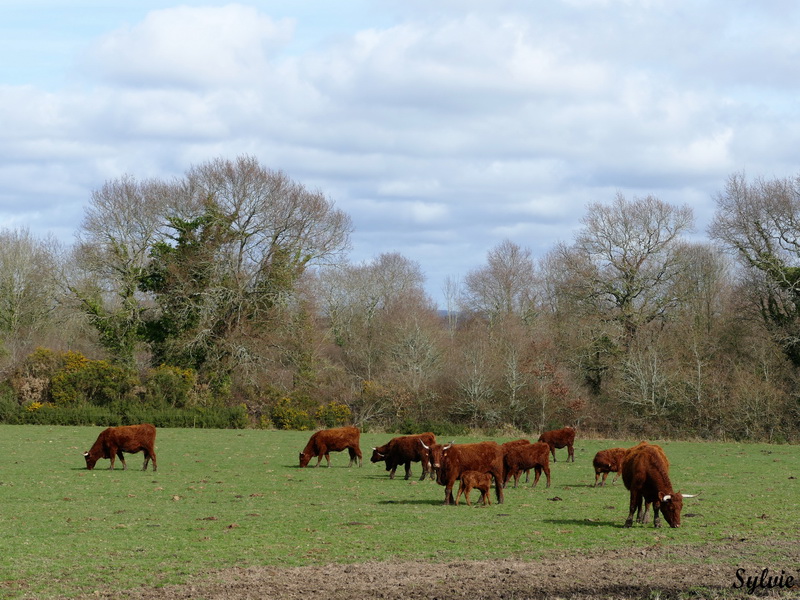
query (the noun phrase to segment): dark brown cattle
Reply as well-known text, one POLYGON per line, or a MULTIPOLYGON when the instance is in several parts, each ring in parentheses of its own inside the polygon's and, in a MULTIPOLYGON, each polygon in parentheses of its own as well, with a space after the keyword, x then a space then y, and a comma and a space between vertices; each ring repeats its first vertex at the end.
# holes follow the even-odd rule
POLYGON ((620 477, 622 460, 628 449, 617 447, 598 451, 593 460, 593 464, 595 472, 595 487, 604 486, 609 472, 615 472, 612 484, 620 477), (602 481, 599 480, 602 473, 602 481))
POLYGON ((505 477, 504 484, 505 486, 513 475, 515 482, 514 486, 516 489, 522 471, 529 472, 530 469, 535 469, 535 477, 532 487, 536 486, 543 470, 546 476, 548 489, 550 487, 551 479, 549 463, 550 448, 546 443, 539 442, 532 444, 520 444, 506 448, 504 455, 504 465, 505 477))
POLYGON ((311 459, 316 456, 318 460, 315 467, 319 466, 324 455, 327 462, 327 466, 330 467, 330 457, 328 453, 348 450, 350 457, 349 468, 357 461, 358 467, 362 466, 362 454, 359 447, 360 431, 357 427, 341 427, 332 429, 317 431, 312 435, 303 451, 299 454, 300 468, 306 467, 311 459))
MULTIPOLYGON (((527 439, 522 438, 520 439, 514 440, 501 444, 504 454, 508 448, 515 446, 528 444, 532 443, 527 439)), ((525 470, 526 479, 525 477, 525 483, 528 483, 530 470, 525 470)))
POLYGON ((452 443, 446 445, 436 444, 428 447, 432 467, 437 471, 437 483, 445 487, 445 505, 454 503, 452 490, 456 480, 460 478, 462 473, 471 470, 489 474, 494 477, 497 503, 502 505, 504 496, 503 491, 504 472, 503 459, 503 451, 500 445, 492 441, 456 445, 452 443))
POLYGON ((663 513, 670 527, 679 527, 683 498, 692 496, 674 492, 668 473, 669 463, 662 449, 658 446, 644 442, 626 451, 622 464, 622 475, 625 486, 630 492, 630 507, 629 514, 624 527, 632 526, 634 512, 637 512, 637 522, 646 523, 650 503, 653 507, 654 519, 654 527, 660 527, 659 510, 663 513), (644 513, 642 511, 642 502, 646 503, 644 513))
POLYGON ((550 448, 553 457, 553 461, 557 462, 555 450, 567 447, 568 451, 568 461, 571 459, 574 463, 574 452, 573 447, 575 436, 575 430, 571 427, 565 427, 561 429, 548 431, 541 434, 538 441, 547 443, 550 448))
POLYGON ((422 474, 419 481, 423 481, 428 473, 433 480, 434 474, 430 467, 429 456, 424 445, 430 446, 436 443, 435 435, 429 431, 425 433, 396 437, 390 440, 387 444, 373 448, 373 454, 370 461, 374 463, 385 461, 386 470, 390 472, 390 479, 394 478, 397 467, 401 465, 405 465, 405 479, 409 480, 411 473, 411 462, 422 462, 422 474))
POLYGON ((492 484, 492 476, 487 473, 481 473, 477 471, 466 471, 461 475, 459 488, 455 500, 456 507, 458 504, 460 496, 464 493, 467 505, 471 506, 469 495, 473 488, 481 491, 481 495, 479 501, 483 502, 484 506, 491 504, 490 496, 489 492, 492 484))
POLYGON ((110 469, 114 469, 115 459, 119 457, 123 465, 123 471, 127 468, 123 452, 132 453, 144 452, 144 463, 143 470, 146 470, 151 458, 153 471, 157 470, 156 454, 154 450, 156 434, 156 428, 149 424, 141 424, 128 426, 110 427, 102 431, 89 451, 84 453, 87 469, 92 470, 99 459, 110 459, 110 469))

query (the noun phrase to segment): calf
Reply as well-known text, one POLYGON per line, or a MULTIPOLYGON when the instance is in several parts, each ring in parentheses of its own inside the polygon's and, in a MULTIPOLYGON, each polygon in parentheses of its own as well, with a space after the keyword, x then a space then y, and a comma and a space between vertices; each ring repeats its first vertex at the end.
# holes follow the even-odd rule
POLYGON ((98 459, 110 459, 110 469, 114 470, 115 460, 118 456, 123 464, 123 471, 127 468, 123 452, 132 453, 137 453, 141 451, 144 453, 144 463, 143 470, 147 469, 150 459, 152 459, 152 471, 157 471, 156 455, 154 450, 156 434, 156 428, 149 424, 140 424, 127 426, 110 427, 102 431, 89 451, 84 453, 87 470, 93 470, 98 459))
POLYGON ((575 430, 571 427, 564 427, 563 429, 547 431, 541 434, 538 441, 547 443, 550 448, 553 457, 553 461, 556 462, 555 450, 567 447, 568 451, 568 461, 571 459, 574 463, 574 451, 573 447, 575 436, 575 430))
POLYGON ((630 492, 630 502, 629 515, 625 523, 625 528, 632 525, 634 512, 637 512, 637 522, 646 523, 650 503, 653 507, 654 517, 654 527, 660 527, 659 510, 672 528, 679 527, 683 498, 689 498, 695 495, 684 495, 674 492, 668 473, 669 463, 662 449, 658 446, 643 442, 625 452, 622 464, 622 475, 624 484, 630 492), (646 508, 642 514, 642 502, 646 508))
POLYGON ((359 447, 360 431, 357 427, 341 427, 332 429, 317 431, 312 435, 303 451, 299 454, 300 468, 305 468, 313 456, 318 458, 315 468, 320 465, 323 455, 327 462, 327 466, 330 467, 330 457, 328 453, 348 450, 350 457, 349 468, 356 462, 358 466, 362 466, 362 454, 359 447))
POLYGON ((455 501, 456 507, 463 492, 468 506, 471 506, 469 495, 473 488, 480 490, 481 494, 479 502, 483 502, 484 506, 492 504, 489 493, 492 482, 492 476, 487 473, 481 473, 477 471, 466 471, 461 474, 459 489, 456 495, 455 501))
POLYGON ((495 487, 498 504, 502 504, 504 499, 503 488, 504 475, 503 450, 496 442, 488 441, 479 443, 454 445, 452 442, 444 446, 437 444, 425 448, 429 451, 432 466, 437 472, 437 483, 445 487, 445 505, 453 504, 454 500, 452 491, 455 481, 459 479, 464 472, 471 470, 490 474, 495 480, 495 487))
POLYGON ((595 487, 604 486, 608 475, 611 471, 615 473, 612 484, 617 480, 620 475, 622 460, 628 449, 617 447, 598 451, 593 460, 593 464, 595 472, 595 487), (602 481, 599 480, 602 473, 602 481))
POLYGON ((390 479, 393 479, 397 468, 401 464, 405 466, 405 479, 409 480, 411 473, 411 462, 422 462, 422 473, 420 481, 424 480, 429 473, 431 480, 435 477, 430 467, 429 456, 423 444, 429 446, 436 443, 435 435, 430 432, 426 433, 396 437, 390 440, 387 444, 373 448, 373 454, 370 461, 374 463, 385 461, 385 469, 390 472, 390 479))
POLYGON ((504 467, 505 475, 504 484, 505 486, 513 475, 515 482, 514 486, 516 489, 522 471, 528 472, 531 468, 535 469, 535 479, 532 487, 536 486, 543 470, 546 476, 548 489, 551 482, 549 459, 550 448, 546 443, 538 442, 537 443, 517 445, 507 448, 504 454, 504 467))

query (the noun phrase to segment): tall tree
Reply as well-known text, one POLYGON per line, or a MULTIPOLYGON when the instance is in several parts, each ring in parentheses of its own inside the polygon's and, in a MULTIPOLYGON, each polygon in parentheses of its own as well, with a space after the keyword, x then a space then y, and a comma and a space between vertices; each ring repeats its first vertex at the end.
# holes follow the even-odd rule
POLYGON ((759 178, 749 183, 742 173, 730 175, 724 191, 716 196, 717 210, 709 229, 710 236, 732 252, 746 273, 746 289, 759 314, 795 367, 800 367, 800 177, 768 180, 759 178))
POLYGON ((692 210, 687 206, 675 207, 652 196, 628 200, 619 193, 612 204, 592 203, 589 207, 572 247, 560 246, 557 250, 560 254, 561 264, 570 277, 569 293, 582 305, 591 312, 616 321, 622 329, 624 347, 629 347, 640 327, 664 316, 681 301, 677 296, 676 283, 685 266, 686 255, 682 251, 682 235, 690 231, 693 225, 692 210))
POLYGON ((513 315, 523 318, 530 316, 535 308, 534 298, 536 282, 535 267, 530 250, 506 239, 488 252, 486 265, 470 271, 465 278, 462 300, 464 309, 482 314, 491 320, 513 315))

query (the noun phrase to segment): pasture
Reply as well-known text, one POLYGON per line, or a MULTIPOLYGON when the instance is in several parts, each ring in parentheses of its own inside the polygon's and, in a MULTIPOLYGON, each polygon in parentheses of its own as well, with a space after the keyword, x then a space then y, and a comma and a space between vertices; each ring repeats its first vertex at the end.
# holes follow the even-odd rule
POLYGON ((91 446, 102 427, 0 426, 0 598, 51 598, 186 583, 212 571, 234 567, 292 567, 391 561, 421 561, 432 564, 505 559, 529 561, 621 551, 661 549, 676 566, 697 555, 730 574, 723 582, 696 581, 696 586, 734 584, 737 567, 783 569, 800 578, 796 561, 800 523, 800 447, 785 445, 651 441, 661 444, 671 461, 671 478, 676 490, 701 495, 685 501, 681 528, 622 527, 628 511, 628 493, 620 481, 595 489, 592 458, 598 449, 633 445, 639 440, 587 440, 576 438, 574 463, 566 463, 566 450, 557 451, 558 463, 551 463, 553 486, 546 490, 543 477, 537 488, 508 486, 504 505, 479 506, 474 491, 473 506, 443 507, 444 489, 431 480, 419 482, 420 464, 414 462, 410 481, 404 481, 402 466, 393 481, 380 463, 370 464, 371 447, 388 441, 392 434, 361 434, 364 467, 347 469, 347 452, 331 454, 332 468, 298 469, 298 456, 311 432, 240 430, 159 429, 157 440, 158 472, 142 471, 143 454, 127 455, 128 470, 108 470, 109 460, 100 460, 94 471, 86 471, 82 453, 91 446), (713 548, 745 543, 747 557, 713 548))

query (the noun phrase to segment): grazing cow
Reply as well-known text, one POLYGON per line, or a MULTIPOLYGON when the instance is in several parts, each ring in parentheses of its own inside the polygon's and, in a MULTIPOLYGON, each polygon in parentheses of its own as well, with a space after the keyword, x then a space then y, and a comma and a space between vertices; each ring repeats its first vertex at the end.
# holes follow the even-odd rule
POLYGON ((535 469, 535 479, 531 487, 536 487, 543 470, 547 479, 547 488, 550 487, 551 479, 549 463, 550 448, 546 443, 539 442, 532 444, 524 444, 512 446, 506 449, 504 456, 505 486, 513 475, 515 483, 514 487, 516 488, 521 474, 524 470, 528 472, 531 468, 535 469))
POLYGON ((615 473, 612 484, 620 477, 622 460, 628 449, 617 447, 598 451, 593 460, 593 464, 595 472, 595 487, 604 486, 608 475, 611 471, 615 473), (602 473, 602 481, 599 480, 602 473))
POLYGON ((436 444, 425 448, 429 451, 432 466, 437 472, 437 483, 445 487, 445 505, 453 504, 454 500, 452 490, 456 480, 460 479, 462 473, 471 470, 490 474, 495 480, 495 487, 498 504, 502 504, 504 496, 503 491, 504 472, 503 459, 503 451, 500 445, 492 441, 456 445, 452 443, 446 445, 436 444))
POLYGON ((123 471, 127 468, 123 452, 132 453, 137 453, 141 451, 144 453, 144 463, 143 470, 147 469, 150 459, 152 459, 152 471, 157 471, 156 455, 154 450, 156 434, 156 428, 149 424, 140 424, 127 426, 110 427, 102 431, 89 451, 84 453, 87 469, 92 471, 98 459, 110 459, 110 469, 114 470, 115 460, 118 456, 123 464, 123 471))
POLYGON ((622 475, 625 486, 630 492, 630 505, 629 514, 624 527, 632 526, 634 512, 637 512, 637 522, 646 523, 650 503, 653 507, 654 519, 654 527, 661 527, 659 511, 661 511, 669 525, 674 528, 679 527, 683 499, 695 496, 674 492, 668 473, 669 463, 662 449, 658 446, 643 442, 625 452, 622 464, 622 475), (642 502, 646 508, 642 514, 642 502))
POLYGON ((394 479, 397 466, 405 465, 405 479, 409 480, 411 473, 411 462, 422 462, 422 474, 420 481, 424 480, 429 473, 431 479, 435 478, 430 466, 428 453, 420 442, 429 446, 436 443, 435 435, 429 431, 425 433, 396 437, 390 440, 387 444, 373 448, 373 454, 370 461, 374 463, 385 461, 386 470, 390 472, 390 479, 394 479))
POLYGON ((547 431, 541 434, 538 441, 547 443, 550 448, 553 457, 553 461, 556 462, 555 450, 567 447, 568 451, 568 461, 571 459, 574 463, 574 451, 573 447, 575 436, 575 430, 571 427, 564 427, 563 429, 547 431))
POLYGON ((490 496, 489 492, 492 484, 492 476, 487 473, 481 473, 477 471, 466 471, 461 474, 460 483, 458 491, 455 500, 456 507, 458 505, 459 499, 463 492, 468 506, 471 506, 469 495, 473 488, 480 490, 481 494, 479 502, 483 502, 484 506, 491 504, 490 496))
POLYGON ((319 466, 324 455, 327 462, 327 466, 330 467, 330 457, 328 453, 348 450, 350 457, 349 468, 357 461, 358 467, 362 466, 362 454, 359 447, 360 431, 357 427, 342 427, 317 431, 312 435, 303 451, 299 453, 300 468, 305 468, 313 456, 318 458, 315 468, 319 466))

